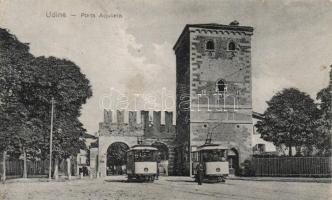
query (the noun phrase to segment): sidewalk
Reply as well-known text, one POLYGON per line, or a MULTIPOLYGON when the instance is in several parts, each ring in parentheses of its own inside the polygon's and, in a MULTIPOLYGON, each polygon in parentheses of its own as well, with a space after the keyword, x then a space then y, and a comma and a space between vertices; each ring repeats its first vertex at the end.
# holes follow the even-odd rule
POLYGON ((308 182, 327 183, 332 183, 332 178, 322 178, 304 177, 229 177, 226 179, 231 180, 235 180, 254 181, 269 181, 286 182, 308 182))

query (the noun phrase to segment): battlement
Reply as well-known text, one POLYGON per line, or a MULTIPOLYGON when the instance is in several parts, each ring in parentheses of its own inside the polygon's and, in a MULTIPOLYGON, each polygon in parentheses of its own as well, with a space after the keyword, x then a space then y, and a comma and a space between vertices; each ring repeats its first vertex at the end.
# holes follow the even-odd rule
POLYGON ((175 134, 175 126, 173 123, 173 112, 169 111, 147 111, 143 110, 139 111, 130 111, 118 110, 114 111, 110 110, 104 110, 104 121, 99 124, 99 133, 103 135, 108 134, 134 135, 138 136, 147 135, 151 136, 156 135, 175 134))

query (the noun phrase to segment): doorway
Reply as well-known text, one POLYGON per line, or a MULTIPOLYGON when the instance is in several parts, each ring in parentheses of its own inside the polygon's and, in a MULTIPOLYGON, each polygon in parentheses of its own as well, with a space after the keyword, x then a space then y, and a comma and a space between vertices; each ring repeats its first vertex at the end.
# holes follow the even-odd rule
POLYGON ((107 150, 107 170, 106 172, 107 176, 114 175, 124 175, 126 172, 126 153, 128 149, 129 151, 129 146, 126 144, 122 142, 115 142, 110 145, 107 150))

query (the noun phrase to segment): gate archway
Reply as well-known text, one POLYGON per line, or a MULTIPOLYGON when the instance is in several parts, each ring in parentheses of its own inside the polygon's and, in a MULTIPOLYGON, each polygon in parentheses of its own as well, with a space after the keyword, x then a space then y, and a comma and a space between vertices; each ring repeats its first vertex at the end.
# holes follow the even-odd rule
POLYGON ((159 142, 155 142, 151 145, 154 147, 158 149, 158 166, 159 174, 162 175, 168 175, 168 165, 169 153, 169 149, 166 144, 159 142))
POLYGON ((107 169, 106 173, 109 177, 109 175, 121 175, 125 174, 126 170, 126 153, 128 149, 129 151, 129 147, 126 143, 120 142, 114 142, 108 147, 107 152, 107 163, 106 161, 107 169))
POLYGON ((239 156, 238 152, 235 148, 231 148, 228 153, 228 160, 229 164, 230 174, 235 175, 239 175, 239 156))

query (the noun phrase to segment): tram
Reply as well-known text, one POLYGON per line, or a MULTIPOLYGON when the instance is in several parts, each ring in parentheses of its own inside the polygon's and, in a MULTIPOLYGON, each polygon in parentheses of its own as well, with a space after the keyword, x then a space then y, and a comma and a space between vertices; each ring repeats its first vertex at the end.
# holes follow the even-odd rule
POLYGON ((154 181, 157 174, 157 157, 158 149, 153 147, 149 145, 138 144, 131 147, 127 152, 127 171, 128 181, 136 180, 141 181, 152 182, 154 181))
POLYGON ((218 144, 213 144, 209 143, 211 144, 205 144, 201 146, 198 147, 196 151, 193 152, 193 173, 195 176, 195 181, 198 181, 198 174, 196 169, 198 164, 202 164, 204 168, 204 173, 203 180, 222 182, 225 182, 225 180, 229 173, 229 164, 227 160, 228 148, 218 144))

